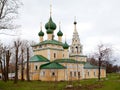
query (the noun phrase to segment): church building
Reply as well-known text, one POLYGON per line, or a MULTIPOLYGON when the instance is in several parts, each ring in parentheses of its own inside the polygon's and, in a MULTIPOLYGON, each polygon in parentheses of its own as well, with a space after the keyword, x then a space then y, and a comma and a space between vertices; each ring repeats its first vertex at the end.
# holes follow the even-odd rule
MULTIPOLYGON (((48 21, 45 25, 46 32, 43 32, 42 27, 41 28, 40 32, 38 33, 39 39, 39 43, 35 45, 32 45, 34 56, 31 57, 29 61, 29 70, 30 80, 34 80, 49 81, 63 81, 76 80, 93 78, 97 78, 98 76, 98 66, 92 65, 88 62, 87 61, 87 56, 85 55, 83 55, 83 47, 80 41, 79 35, 77 29, 77 24, 76 19, 73 24, 74 27, 72 41, 70 45, 69 46, 66 39, 64 43, 62 40, 63 39, 62 37, 64 34, 61 29, 59 24, 59 29, 57 35, 56 35, 58 38, 56 41, 54 37, 55 35, 55 33, 54 33, 57 27, 52 18, 51 12, 50 11, 50 16, 48 21), (44 37, 45 33, 47 35, 47 39, 45 41, 44 37)), ((106 70, 105 68, 101 68, 101 77, 106 77, 106 70)), ((24 79, 26 79, 26 68, 27 64, 25 63, 24 79)), ((19 71, 19 80, 21 77, 21 75, 19 71)))

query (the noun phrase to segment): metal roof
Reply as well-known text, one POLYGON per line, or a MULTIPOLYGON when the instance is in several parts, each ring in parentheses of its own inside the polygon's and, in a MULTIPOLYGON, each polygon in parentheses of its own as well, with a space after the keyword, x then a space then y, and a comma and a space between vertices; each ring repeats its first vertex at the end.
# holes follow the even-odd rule
POLYGON ((49 60, 41 55, 34 55, 34 56, 30 58, 29 62, 49 62, 49 60))
MULTIPOLYGON (((88 62, 86 62, 84 66, 84 69, 98 69, 99 67, 91 64, 88 62)), ((101 67, 101 69, 106 69, 103 67, 101 67)))
POLYGON ((41 45, 50 44, 63 46, 63 43, 56 40, 47 40, 43 41, 38 44, 31 46, 33 47, 41 45))
POLYGON ((56 62, 50 62, 45 64, 44 64, 40 66, 40 69, 65 69, 67 68, 62 65, 56 62))
POLYGON ((58 59, 54 60, 54 62, 63 63, 80 63, 84 64, 86 62, 80 61, 79 61, 72 59, 67 58, 65 59, 58 59))

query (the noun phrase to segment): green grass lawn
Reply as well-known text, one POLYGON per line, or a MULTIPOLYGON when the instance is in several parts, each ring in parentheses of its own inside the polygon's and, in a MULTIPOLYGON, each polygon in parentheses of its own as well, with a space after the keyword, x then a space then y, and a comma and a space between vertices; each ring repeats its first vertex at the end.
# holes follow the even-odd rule
POLYGON ((13 81, 10 81, 6 82, 0 81, 0 90, 120 90, 120 77, 119 77, 120 75, 118 74, 110 74, 106 77, 108 78, 106 80, 105 78, 100 81, 96 80, 98 79, 92 79, 86 80, 74 81, 70 83, 73 85, 73 88, 65 88, 67 84, 68 86, 68 82, 51 82, 35 81, 29 81, 31 82, 23 81, 25 82, 20 81, 16 84, 13 83, 13 81))

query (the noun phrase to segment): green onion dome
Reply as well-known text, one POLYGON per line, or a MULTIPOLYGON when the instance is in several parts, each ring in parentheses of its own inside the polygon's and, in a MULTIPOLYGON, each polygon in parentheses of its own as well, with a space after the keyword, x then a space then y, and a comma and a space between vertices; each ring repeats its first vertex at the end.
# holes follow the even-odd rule
POLYGON ((37 34, 40 36, 44 36, 44 32, 42 30, 37 34))
POLYGON ((65 40, 65 43, 63 44, 63 48, 66 49, 70 48, 69 47, 69 46, 65 40))
POLYGON ((52 20, 51 16, 48 22, 48 23, 45 24, 45 27, 48 31, 48 29, 55 30, 56 29, 56 25, 52 20))
POLYGON ((48 29, 47 32, 47 34, 52 34, 54 32, 50 29, 48 29))
POLYGON ((63 34, 60 29, 59 32, 56 34, 59 36, 63 36, 63 34))

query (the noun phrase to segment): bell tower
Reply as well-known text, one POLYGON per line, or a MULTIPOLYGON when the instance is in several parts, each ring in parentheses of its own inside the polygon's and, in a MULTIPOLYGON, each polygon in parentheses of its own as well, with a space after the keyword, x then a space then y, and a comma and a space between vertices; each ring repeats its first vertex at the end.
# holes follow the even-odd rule
POLYGON ((74 30, 73 34, 72 43, 70 47, 70 49, 71 53, 69 54, 74 55, 81 55, 82 53, 82 46, 80 42, 80 40, 76 27, 77 23, 75 18, 74 23, 74 30))

